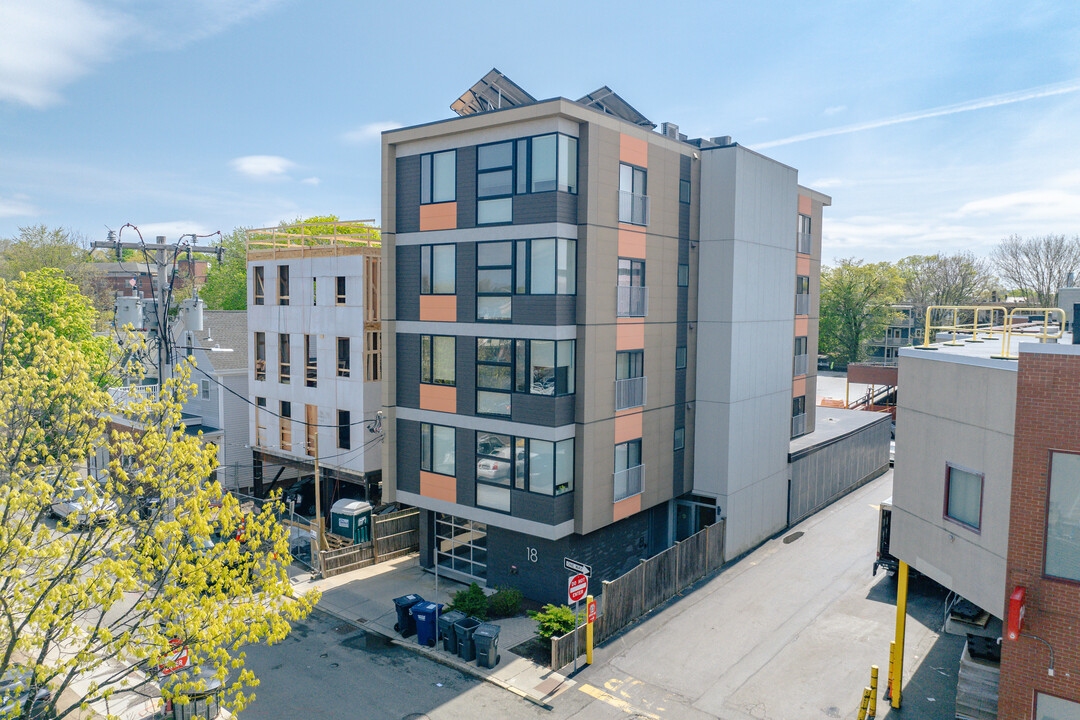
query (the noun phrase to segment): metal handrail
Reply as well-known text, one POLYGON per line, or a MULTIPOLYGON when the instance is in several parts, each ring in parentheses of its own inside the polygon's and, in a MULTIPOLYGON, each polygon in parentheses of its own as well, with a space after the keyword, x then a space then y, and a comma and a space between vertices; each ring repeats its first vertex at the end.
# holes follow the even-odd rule
POLYGON ((1001 312, 1001 324, 1005 325, 1010 312, 1003 306, 948 306, 927 306, 925 320, 924 344, 916 346, 920 349, 937 350, 931 343, 931 339, 936 337, 937 331, 952 332, 952 340, 942 344, 952 346, 965 344, 957 339, 957 334, 969 334, 972 336, 963 342, 975 343, 984 342, 978 338, 981 332, 987 339, 996 339, 999 325, 995 323, 996 313, 1001 312), (952 312, 952 322, 939 325, 932 324, 934 311, 952 312), (964 311, 971 311, 973 320, 961 322, 959 314, 964 311), (979 323, 981 313, 990 313, 986 324, 979 323))
POLYGON ((617 317, 646 317, 648 313, 648 302, 649 298, 648 287, 644 286, 632 286, 618 285, 617 290, 617 317))
POLYGON ((649 196, 620 190, 619 195, 619 222, 645 226, 649 225, 649 196))
POLYGON ((1003 336, 1001 355, 991 356, 996 359, 1018 359, 1019 356, 1010 354, 1011 338, 1014 333, 1013 326, 1015 325, 1013 317, 1017 311, 1023 311, 1026 315, 1042 313, 1044 317, 1041 332, 1031 333, 1021 333, 1026 337, 1040 338, 1040 340, 1057 339, 1063 335, 1066 321, 1066 315, 1064 310, 1060 308, 1012 308, 1009 313, 1003 336), (1057 326, 1056 334, 1050 331, 1051 326, 1050 319, 1052 314, 1060 314, 1060 321, 1057 326))
POLYGON ((614 473, 614 501, 617 502, 641 493, 643 482, 643 463, 614 473))
POLYGON ((647 380, 645 376, 632 378, 620 379, 615 380, 615 410, 620 410, 645 406, 647 398, 647 380))

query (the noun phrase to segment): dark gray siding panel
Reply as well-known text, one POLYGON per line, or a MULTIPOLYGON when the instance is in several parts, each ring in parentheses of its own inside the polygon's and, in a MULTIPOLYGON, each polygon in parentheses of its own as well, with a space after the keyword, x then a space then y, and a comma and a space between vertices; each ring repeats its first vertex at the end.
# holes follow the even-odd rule
POLYGON ((414 421, 399 419, 397 423, 397 489, 403 491, 419 494, 420 490, 419 472, 421 455, 420 448, 420 424, 414 421))
POLYGON ((574 492, 569 492, 555 497, 553 521, 557 524, 574 519, 574 492))
POLYGON ((475 484, 476 472, 475 449, 475 431, 459 428, 456 432, 456 473, 457 483, 456 494, 457 504, 471 507, 475 506, 475 484))
POLYGON ((513 224, 526 224, 556 222, 556 221, 577 224, 577 196, 572 194, 552 191, 554 192, 534 193, 515 196, 513 202, 513 224))
POLYGON ((476 339, 468 336, 458 336, 456 343, 456 375, 457 397, 457 413, 464 415, 475 415, 476 348, 476 339))
POLYGON ((476 242, 457 243, 457 262, 456 281, 457 303, 457 317, 459 322, 474 322, 476 318, 476 242))
POLYGON ((419 407, 420 356, 420 335, 412 334, 398 334, 396 338, 397 366, 397 405, 405 407, 415 408, 419 407))
POLYGON ((396 320, 419 320, 420 259, 420 246, 396 246, 396 320))
POLYGON ((561 223, 576 224, 578 223, 577 201, 578 195, 561 192, 556 192, 556 220, 561 223))
POLYGON ((434 521, 435 513, 424 509, 420 509, 420 518, 419 561, 421 566, 429 569, 433 567, 434 529, 434 521))
POLYGON ((419 230, 420 180, 420 155, 397 158, 396 165, 397 182, 396 187, 396 231, 400 233, 415 232, 419 230))
POLYGON ((512 312, 513 322, 519 324, 548 325, 561 325, 576 324, 576 296, 568 295, 515 295, 512 299, 512 312))
POLYGON ((560 426, 570 424, 574 421, 575 395, 555 397, 520 393, 514 393, 512 399, 511 417, 512 421, 545 426, 560 426))
POLYGON ((476 162, 477 152, 475 146, 466 146, 458 149, 456 159, 457 183, 456 187, 457 207, 457 228, 472 228, 476 226, 476 162))
MULTIPOLYGON (((689 239, 690 233, 690 226, 691 204, 679 202, 679 222, 678 237, 682 239, 689 239)), ((691 158, 683 155, 680 159, 680 181, 692 182, 691 171, 691 158)), ((686 262, 686 260, 680 255, 680 262, 686 262)), ((693 188, 691 188, 691 198, 693 193, 693 188)))
POLYGON ((517 517, 550 525, 554 523, 554 513, 555 497, 547 496, 516 489, 511 491, 511 515, 517 517))

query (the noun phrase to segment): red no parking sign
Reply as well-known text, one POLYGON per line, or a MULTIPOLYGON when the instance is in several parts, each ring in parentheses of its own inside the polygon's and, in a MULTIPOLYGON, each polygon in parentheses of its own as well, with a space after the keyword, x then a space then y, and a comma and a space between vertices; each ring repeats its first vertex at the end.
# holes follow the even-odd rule
POLYGON ((576 603, 584 599, 587 594, 588 588, 588 577, 583 574, 578 574, 571 577, 568 584, 568 597, 570 603, 576 603))

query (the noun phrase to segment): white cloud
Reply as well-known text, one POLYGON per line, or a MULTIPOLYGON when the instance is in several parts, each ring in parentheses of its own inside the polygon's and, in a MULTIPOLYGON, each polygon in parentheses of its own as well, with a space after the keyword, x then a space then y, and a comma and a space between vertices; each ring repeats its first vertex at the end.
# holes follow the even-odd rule
POLYGON ((807 186, 812 189, 826 189, 844 186, 848 184, 846 180, 840 178, 833 177, 829 178, 821 178, 809 183, 807 186))
POLYGON ((353 144, 360 144, 372 141, 380 138, 382 132, 395 129, 401 127, 401 124, 393 121, 380 121, 370 123, 343 134, 342 138, 346 143, 353 144))
POLYGON ((321 181, 319 177, 309 177, 301 180, 300 182, 304 184, 315 186, 319 185, 321 181))
POLYGON ((254 155, 235 158, 229 162, 230 166, 234 171, 252 178, 261 179, 286 177, 289 170, 295 167, 295 163, 281 156, 261 155, 254 155))
POLYGON ((839 105, 825 108, 823 112, 824 116, 831 116, 843 112, 847 110, 847 105, 839 105))
POLYGON ((18 194, 7 198, 0 196, 0 218, 5 217, 11 217, 30 216, 38 214, 38 209, 33 206, 25 195, 18 194))
POLYGON ((1063 222, 1071 226, 1080 225, 1080 193, 1073 193, 1059 189, 1031 189, 989 197, 965 203, 956 213, 959 217, 999 216, 1006 215, 1013 221, 1052 221, 1063 222))

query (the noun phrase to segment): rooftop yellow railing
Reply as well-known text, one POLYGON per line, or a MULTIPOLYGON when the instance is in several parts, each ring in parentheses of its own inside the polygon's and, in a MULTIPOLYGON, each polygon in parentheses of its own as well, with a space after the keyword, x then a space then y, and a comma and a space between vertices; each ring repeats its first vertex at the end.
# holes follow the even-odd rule
POLYGON ((381 238, 380 229, 373 220, 356 220, 348 221, 310 222, 272 227, 251 229, 246 231, 247 250, 281 249, 297 247, 327 246, 368 247, 381 247, 381 238))
POLYGON ((1019 357, 1010 353, 1013 334, 1043 340, 1060 338, 1063 334, 1066 314, 1061 308, 1038 308, 1016 307, 1008 309, 1003 306, 931 306, 926 309, 924 343, 916 347, 927 350, 938 350, 931 343, 939 332, 952 333, 952 340, 940 343, 944 346, 957 346, 997 339, 1000 334, 1002 341, 1001 354, 990 356, 996 359, 1015 359, 1019 357), (1043 314, 1042 326, 1033 332, 1027 332, 1029 316, 1043 314), (951 321, 934 325, 935 310, 938 316, 951 321), (1017 321, 1017 314, 1025 315, 1024 324, 1017 321), (1051 320, 1055 317, 1059 319, 1055 325, 1051 320), (1025 330, 1019 329, 1017 325, 1025 325, 1025 330))

